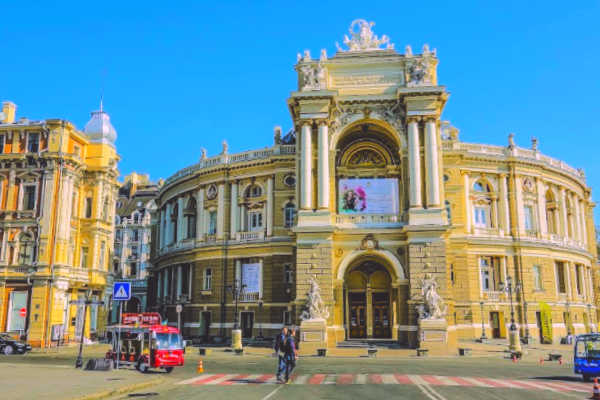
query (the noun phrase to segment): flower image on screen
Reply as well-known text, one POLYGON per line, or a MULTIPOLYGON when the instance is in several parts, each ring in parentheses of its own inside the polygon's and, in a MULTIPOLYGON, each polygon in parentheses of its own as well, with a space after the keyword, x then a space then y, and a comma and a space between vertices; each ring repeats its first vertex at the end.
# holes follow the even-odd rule
POLYGON ((341 179, 339 182, 339 213, 358 213, 381 214, 397 214, 398 207, 397 194, 397 179, 341 179))

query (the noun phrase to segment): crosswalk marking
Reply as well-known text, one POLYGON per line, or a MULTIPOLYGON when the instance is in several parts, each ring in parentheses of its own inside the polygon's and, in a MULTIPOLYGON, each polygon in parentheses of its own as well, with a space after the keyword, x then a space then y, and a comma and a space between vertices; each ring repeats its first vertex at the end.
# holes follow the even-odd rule
MULTIPOLYGON (((362 385, 368 384, 407 385, 414 385, 431 387, 438 386, 451 386, 480 387, 501 389, 542 390, 561 392, 575 391, 580 392, 591 392, 592 385, 578 382, 513 379, 508 378, 504 379, 479 377, 425 375, 416 375, 392 374, 309 374, 295 375, 291 377, 291 385, 349 385, 353 384, 362 385)), ((180 381, 178 384, 185 385, 213 385, 224 386, 254 384, 277 384, 276 376, 272 374, 224 374, 203 374, 196 377, 180 381)))

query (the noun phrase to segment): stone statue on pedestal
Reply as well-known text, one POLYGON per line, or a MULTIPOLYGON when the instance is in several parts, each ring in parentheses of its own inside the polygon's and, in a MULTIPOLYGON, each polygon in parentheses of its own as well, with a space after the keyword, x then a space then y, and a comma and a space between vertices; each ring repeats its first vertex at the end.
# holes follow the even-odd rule
POLYGON ((329 313, 322 300, 319 286, 315 277, 310 277, 310 287, 309 291, 307 295, 307 301, 305 310, 301 313, 300 319, 304 321, 317 320, 325 320, 329 317, 329 313))
POLYGON ((437 292, 438 285, 434 277, 427 275, 422 281, 422 287, 421 291, 423 296, 424 304, 418 308, 419 319, 441 319, 446 315, 447 307, 441 297, 437 292))

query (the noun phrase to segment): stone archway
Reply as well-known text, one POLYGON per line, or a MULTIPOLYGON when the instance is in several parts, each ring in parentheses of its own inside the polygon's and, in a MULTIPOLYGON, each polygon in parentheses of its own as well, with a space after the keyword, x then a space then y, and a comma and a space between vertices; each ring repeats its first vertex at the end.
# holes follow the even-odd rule
POLYGON ((398 339, 397 329, 400 311, 399 303, 402 297, 399 292, 401 283, 406 283, 404 271, 396 257, 391 253, 385 250, 357 250, 348 255, 339 266, 337 276, 338 280, 343 288, 342 300, 345 331, 347 339, 385 339, 394 340, 398 339))

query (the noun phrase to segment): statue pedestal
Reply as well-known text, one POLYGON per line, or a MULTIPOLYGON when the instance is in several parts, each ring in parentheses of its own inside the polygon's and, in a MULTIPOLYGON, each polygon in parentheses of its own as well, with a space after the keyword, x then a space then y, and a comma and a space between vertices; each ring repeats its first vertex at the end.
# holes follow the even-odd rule
POLYGON ((233 329, 232 332, 232 346, 233 350, 238 350, 242 349, 242 333, 240 329, 233 329))
POLYGON ((418 332, 419 348, 429 350, 429 354, 448 354, 453 349, 457 348, 456 335, 448 331, 447 320, 443 319, 421 319, 418 323, 418 332))
POLYGON ((299 351, 300 355, 316 355, 318 349, 327 348, 327 338, 326 321, 322 319, 303 320, 300 325, 300 338, 299 351))

